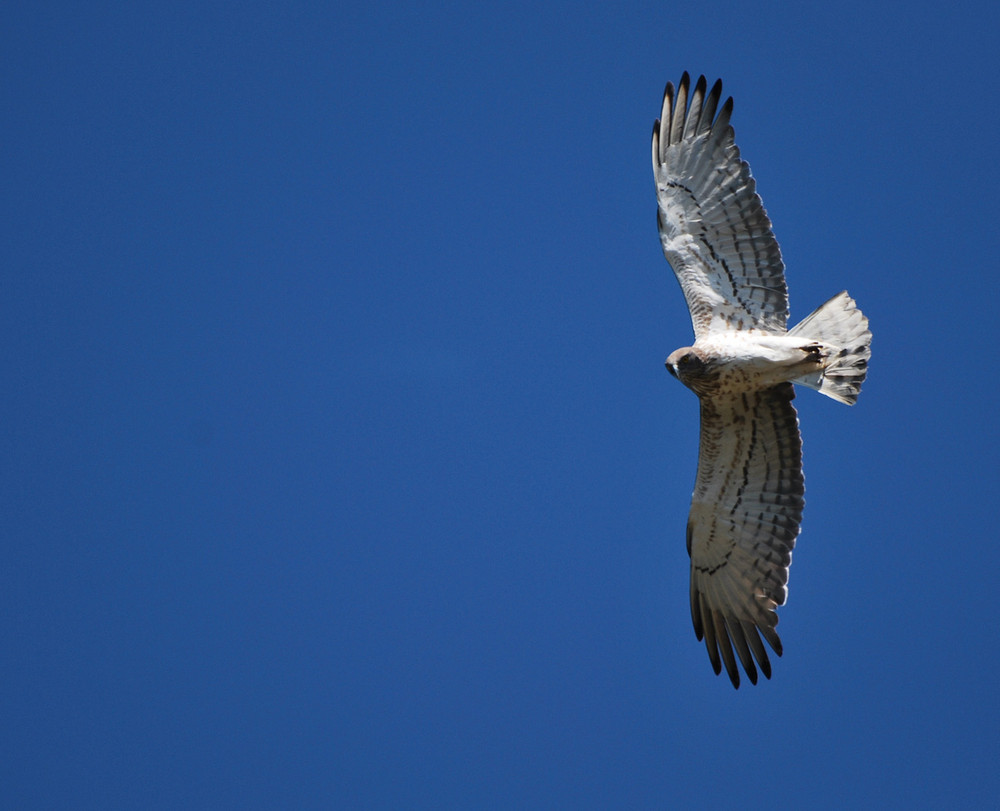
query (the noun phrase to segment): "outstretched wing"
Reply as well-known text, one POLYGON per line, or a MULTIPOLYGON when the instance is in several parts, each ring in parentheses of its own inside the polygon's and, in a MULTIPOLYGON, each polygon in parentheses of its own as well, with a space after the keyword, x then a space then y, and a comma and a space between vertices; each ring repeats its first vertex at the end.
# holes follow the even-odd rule
POLYGON ((676 90, 670 82, 666 87, 660 119, 653 126, 652 159, 658 199, 658 223, 663 252, 678 278, 690 311, 696 339, 712 331, 755 328, 784 333, 788 312, 787 293, 780 250, 746 162, 741 160, 730 122, 732 98, 727 99, 716 119, 715 115, 723 88, 719 80, 706 95, 706 79, 702 75, 691 93, 689 75, 685 72, 676 90))
POLYGON ((785 602, 791 553, 800 528, 804 499, 800 437, 791 382, 768 389, 701 399, 701 430, 698 472, 687 530, 688 551, 691 558, 691 609, 696 636, 705 640, 712 666, 718 675, 723 663, 735 688, 740 681, 734 650, 752 683, 758 682, 754 658, 767 679, 771 675, 770 663, 760 637, 764 637, 779 657, 783 649, 775 629, 778 619, 775 608, 785 602))

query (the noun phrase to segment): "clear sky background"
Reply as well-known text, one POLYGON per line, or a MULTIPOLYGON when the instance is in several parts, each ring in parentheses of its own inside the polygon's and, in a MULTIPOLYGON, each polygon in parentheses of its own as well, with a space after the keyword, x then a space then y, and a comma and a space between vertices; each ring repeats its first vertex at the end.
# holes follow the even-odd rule
POLYGON ((1000 12, 996 3, 864 3, 6 3, 0 13, 2 156, 0 666, 0 804, 5 808, 350 808, 985 807, 1000 796, 997 299, 1000 12), (735 690, 712 669, 691 628, 684 532, 698 449, 697 399, 662 368, 668 353, 692 340, 687 309, 658 243, 648 141, 664 85, 686 71, 721 78, 736 102, 733 122, 785 254, 794 322, 846 287, 872 321, 874 357, 857 407, 799 391, 808 501, 779 628, 786 648, 770 682, 735 690))

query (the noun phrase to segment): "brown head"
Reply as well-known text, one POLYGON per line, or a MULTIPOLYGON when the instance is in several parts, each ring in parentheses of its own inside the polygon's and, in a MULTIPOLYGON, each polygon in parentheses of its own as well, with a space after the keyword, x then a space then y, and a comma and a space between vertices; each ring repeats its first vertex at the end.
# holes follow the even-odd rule
POLYGON ((714 365, 706 360, 700 351, 692 347, 683 347, 672 352, 666 361, 666 368, 671 374, 697 393, 701 393, 714 381, 717 376, 714 365))

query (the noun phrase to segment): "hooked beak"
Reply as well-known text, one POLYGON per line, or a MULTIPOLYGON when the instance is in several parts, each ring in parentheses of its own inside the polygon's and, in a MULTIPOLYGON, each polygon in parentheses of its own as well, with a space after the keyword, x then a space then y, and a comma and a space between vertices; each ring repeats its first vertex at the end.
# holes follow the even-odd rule
POLYGON ((677 378, 677 372, 676 365, 666 362, 665 365, 667 370, 673 377, 677 378))

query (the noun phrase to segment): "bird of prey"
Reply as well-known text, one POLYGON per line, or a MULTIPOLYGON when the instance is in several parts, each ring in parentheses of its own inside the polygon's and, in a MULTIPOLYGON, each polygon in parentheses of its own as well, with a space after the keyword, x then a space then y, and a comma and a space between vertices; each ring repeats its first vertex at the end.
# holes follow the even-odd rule
POLYGON ((716 675, 725 667, 734 688, 741 682, 737 659, 754 685, 759 671, 770 679, 771 667, 761 636, 780 657, 776 607, 785 604, 791 554, 800 528, 804 499, 801 444, 792 383, 802 384, 847 405, 857 400, 870 358, 871 335, 867 319, 846 292, 840 292, 791 329, 787 329, 788 299, 780 250, 747 163, 741 159, 730 120, 734 102, 729 97, 718 111, 722 88, 720 80, 709 91, 703 75, 692 88, 686 72, 676 88, 668 82, 652 136, 652 161, 658 201, 658 226, 663 252, 679 281, 691 315, 695 342, 668 355, 667 370, 696 393, 700 402, 700 452, 687 530, 687 547, 691 561, 690 605, 696 637, 704 640, 716 675))

